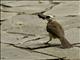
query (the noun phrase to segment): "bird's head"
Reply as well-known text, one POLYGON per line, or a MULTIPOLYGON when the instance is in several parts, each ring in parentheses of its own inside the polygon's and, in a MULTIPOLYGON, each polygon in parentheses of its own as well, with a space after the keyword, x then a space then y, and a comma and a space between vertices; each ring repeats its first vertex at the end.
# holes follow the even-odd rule
POLYGON ((56 16, 49 15, 45 15, 42 13, 38 13, 38 15, 37 13, 38 17, 44 20, 48 20, 47 21, 51 20, 56 16))
POLYGON ((53 20, 55 16, 49 15, 47 17, 46 15, 46 20, 49 20, 47 21, 52 20, 53 20))

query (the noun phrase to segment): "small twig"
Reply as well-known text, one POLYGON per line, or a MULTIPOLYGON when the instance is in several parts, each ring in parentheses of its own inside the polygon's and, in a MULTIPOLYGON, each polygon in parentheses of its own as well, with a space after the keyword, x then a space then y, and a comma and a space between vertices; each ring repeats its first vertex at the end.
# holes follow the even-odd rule
POLYGON ((29 34, 18 32, 8 32, 6 33, 14 34, 18 34, 28 36, 35 36, 35 34, 29 34))
POLYGON ((27 42, 34 41, 41 39, 46 38, 46 36, 42 37, 39 37, 26 41, 23 42, 23 44, 27 42))

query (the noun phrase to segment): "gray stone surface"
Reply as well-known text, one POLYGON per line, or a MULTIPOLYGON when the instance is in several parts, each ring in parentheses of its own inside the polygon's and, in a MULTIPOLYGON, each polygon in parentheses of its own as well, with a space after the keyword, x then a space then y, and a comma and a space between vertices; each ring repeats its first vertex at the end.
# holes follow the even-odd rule
POLYGON ((55 19, 57 21, 63 26, 65 33, 65 35, 68 40, 71 44, 73 44, 74 47, 69 49, 64 49, 60 48, 61 44, 60 46, 60 41, 57 39, 54 40, 54 39, 49 43, 51 44, 44 44, 45 42, 49 40, 48 33, 46 31, 46 25, 47 21, 40 19, 35 15, 28 15, 34 12, 38 12, 43 10, 47 7, 51 5, 50 4, 48 1, 43 1, 43 2, 39 4, 38 1, 16 1, 18 2, 14 1, 3 1, 0 3, 6 4, 4 5, 12 6, 11 8, 5 7, 2 6, 1 9, 2 10, 1 15, 1 20, 5 20, 6 21, 2 22, 1 27, 1 44, 0 42, 1 46, 1 60, 42 60, 53 59, 66 57, 66 60, 68 59, 73 60, 80 60, 80 16, 79 12, 80 13, 79 9, 80 2, 76 1, 64 1, 60 4, 55 7, 53 7, 53 9, 48 11, 48 12, 44 13, 47 15, 54 15, 56 16, 55 19), (23 14, 19 15, 17 14, 21 12, 25 12, 27 14, 23 14), (73 17, 69 16, 71 15, 76 15, 73 17), (22 37, 26 36, 26 38, 24 38, 22 37), (5 11, 7 12, 4 12, 5 11))

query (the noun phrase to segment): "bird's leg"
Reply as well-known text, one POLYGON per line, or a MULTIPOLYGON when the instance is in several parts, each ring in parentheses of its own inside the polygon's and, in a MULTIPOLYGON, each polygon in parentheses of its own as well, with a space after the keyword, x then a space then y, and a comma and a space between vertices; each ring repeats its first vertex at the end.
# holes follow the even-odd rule
POLYGON ((50 35, 48 36, 50 37, 49 42, 48 40, 45 44, 49 44, 47 43, 50 42, 52 40, 52 36, 50 35))

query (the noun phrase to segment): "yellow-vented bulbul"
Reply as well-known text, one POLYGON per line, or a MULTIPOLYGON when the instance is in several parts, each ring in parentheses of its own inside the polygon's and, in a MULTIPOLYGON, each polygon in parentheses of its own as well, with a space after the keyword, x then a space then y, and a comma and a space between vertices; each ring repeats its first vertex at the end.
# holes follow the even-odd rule
MULTIPOLYGON (((41 19, 42 16, 44 16, 44 20, 45 19, 48 21, 46 29, 49 34, 50 38, 49 41, 45 42, 47 43, 51 41, 53 37, 54 39, 57 38, 60 40, 60 41, 63 48, 71 48, 72 46, 66 38, 65 39, 64 31, 61 25, 56 21, 52 20, 52 17, 51 16, 47 16, 42 14, 42 15, 39 16, 40 15, 38 15, 41 19)), ((43 18, 42 17, 42 19, 43 19, 43 18)))

